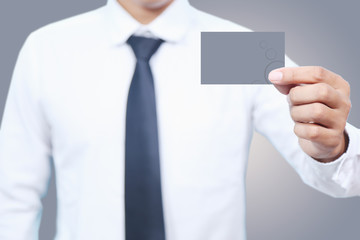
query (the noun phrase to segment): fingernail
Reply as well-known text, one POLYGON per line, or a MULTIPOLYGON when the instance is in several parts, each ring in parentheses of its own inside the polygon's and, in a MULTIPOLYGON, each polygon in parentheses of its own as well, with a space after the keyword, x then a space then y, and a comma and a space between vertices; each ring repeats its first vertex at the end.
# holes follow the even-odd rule
POLYGON ((283 77, 283 73, 280 71, 273 71, 271 72, 270 72, 268 77, 271 82, 279 82, 281 81, 283 77))

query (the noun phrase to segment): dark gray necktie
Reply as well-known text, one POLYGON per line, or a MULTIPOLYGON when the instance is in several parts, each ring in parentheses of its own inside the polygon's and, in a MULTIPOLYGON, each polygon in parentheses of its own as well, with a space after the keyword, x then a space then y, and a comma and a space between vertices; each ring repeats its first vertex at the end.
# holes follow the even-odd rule
POLYGON ((162 202, 160 170, 157 120, 154 85, 153 79, 149 63, 150 58, 157 50, 163 41, 159 39, 155 39, 135 36, 131 36, 127 42, 132 48, 137 60, 135 70, 129 91, 128 97, 126 117, 125 165, 125 202, 126 240, 165 240, 165 232, 162 202))

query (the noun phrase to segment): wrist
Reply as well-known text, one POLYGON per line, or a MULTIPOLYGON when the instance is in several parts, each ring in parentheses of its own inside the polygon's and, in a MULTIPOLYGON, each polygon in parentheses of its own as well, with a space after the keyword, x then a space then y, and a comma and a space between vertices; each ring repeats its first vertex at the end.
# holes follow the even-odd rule
POLYGON ((347 151, 349 143, 349 137, 345 130, 344 129, 342 140, 338 147, 335 149, 335 153, 333 157, 325 158, 318 159, 314 158, 316 160, 323 163, 327 163, 332 162, 338 159, 339 158, 347 151))

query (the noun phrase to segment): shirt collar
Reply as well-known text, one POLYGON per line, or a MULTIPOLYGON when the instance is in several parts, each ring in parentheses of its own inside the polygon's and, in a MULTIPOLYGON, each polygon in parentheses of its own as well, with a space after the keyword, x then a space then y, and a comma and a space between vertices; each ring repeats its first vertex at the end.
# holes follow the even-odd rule
POLYGON ((192 8, 188 2, 188 0, 174 0, 157 18, 147 25, 143 25, 136 20, 115 0, 108 0, 104 10, 105 10, 106 25, 110 33, 110 40, 112 44, 124 44, 131 35, 140 32, 149 31, 151 35, 162 39, 167 42, 174 43, 178 42, 184 38, 191 24, 193 14, 191 14, 192 8))

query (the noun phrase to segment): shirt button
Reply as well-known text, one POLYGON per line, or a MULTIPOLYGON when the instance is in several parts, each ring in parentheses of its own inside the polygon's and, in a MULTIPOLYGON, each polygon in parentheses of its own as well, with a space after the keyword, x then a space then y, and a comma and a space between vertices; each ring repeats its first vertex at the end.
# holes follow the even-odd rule
POLYGON ((151 32, 147 30, 147 31, 144 32, 144 36, 149 38, 153 36, 152 35, 151 32))

